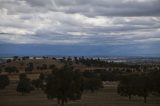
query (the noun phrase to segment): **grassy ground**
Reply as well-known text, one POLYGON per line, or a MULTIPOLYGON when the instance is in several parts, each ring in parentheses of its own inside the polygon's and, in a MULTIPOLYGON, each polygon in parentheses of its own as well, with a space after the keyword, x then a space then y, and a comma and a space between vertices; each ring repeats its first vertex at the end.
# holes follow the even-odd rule
MULTIPOLYGON (((148 99, 147 104, 143 103, 143 98, 137 97, 133 97, 131 101, 129 101, 127 97, 122 97, 116 94, 116 83, 111 83, 106 85, 105 88, 99 91, 94 93, 86 92, 83 95, 81 100, 67 103, 67 106, 160 106, 160 97, 150 96, 148 99)), ((1 90, 0 93, 0 106, 56 106, 56 100, 49 100, 47 99, 45 94, 40 90, 36 90, 31 92, 30 94, 26 94, 25 96, 21 96, 21 94, 17 93, 16 90, 16 83, 11 83, 5 90, 1 90)))
MULTIPOLYGON (((94 93, 86 92, 83 95, 81 100, 76 101, 67 103, 68 106, 160 106, 160 97, 151 96, 148 98, 147 99, 147 104, 143 103, 143 98, 139 97, 132 97, 132 100, 130 101, 129 102, 128 97, 122 97, 118 95, 116 91, 117 85, 117 83, 112 83, 107 83, 104 89, 94 93)), ((40 90, 36 90, 31 92, 31 93, 24 96, 20 96, 22 95, 16 92, 16 90, 17 82, 19 77, 19 73, 14 73, 16 74, 9 74, 9 76, 10 80, 15 82, 14 84, 13 82, 8 86, 7 86, 5 90, 0 90, 0 106, 55 106, 57 105, 56 100, 49 100, 47 99, 45 94, 40 90)), ((47 64, 48 66, 52 64, 54 64, 59 68, 63 66, 62 62, 53 60, 52 59, 48 59, 46 60, 30 60, 20 61, 16 61, 9 63, 5 64, 5 67, 10 66, 16 66, 20 72, 20 73, 24 72, 24 70, 27 64, 31 62, 34 63, 34 68, 33 72, 27 75, 29 79, 36 79, 39 77, 39 73, 42 71, 36 69, 37 66, 41 66, 43 64, 47 64)), ((74 64, 75 69, 81 69, 82 71, 86 69, 91 69, 91 67, 88 68, 83 66, 84 65, 78 65, 74 64)), ((44 73, 44 71, 47 72, 52 70, 43 70, 44 73)))
MULTIPOLYGON (((47 59, 28 59, 30 60, 25 60, 17 61, 19 60, 13 61, 8 63, 0 64, 0 67, 2 67, 2 73, 0 73, 1 74, 5 74, 3 73, 7 74, 5 71, 5 67, 9 67, 14 66, 19 70, 19 73, 14 73, 15 75, 20 73, 24 73, 25 71, 25 67, 26 69, 27 64, 32 63, 33 63, 33 69, 32 74, 34 74, 42 72, 50 72, 53 70, 49 69, 49 66, 54 64, 57 68, 62 68, 60 67, 64 66, 64 63, 59 60, 47 59), (47 64, 48 69, 44 70, 37 69, 37 67, 39 67, 43 65, 43 64, 47 64)), ((82 71, 87 70, 102 69, 104 69, 104 67, 86 67, 85 65, 81 64, 77 64, 73 62, 73 66, 75 70, 77 69, 82 71)))

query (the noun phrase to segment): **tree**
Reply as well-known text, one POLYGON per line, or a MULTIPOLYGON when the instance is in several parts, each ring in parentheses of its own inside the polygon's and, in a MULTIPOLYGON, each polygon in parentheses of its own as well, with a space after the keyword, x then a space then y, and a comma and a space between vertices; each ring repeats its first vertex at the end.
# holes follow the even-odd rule
POLYGON ((136 92, 137 90, 136 94, 139 96, 142 96, 144 99, 144 103, 148 102, 147 101, 147 97, 149 96, 150 90, 149 80, 147 76, 144 74, 138 76, 137 75, 138 79, 136 83, 136 92))
POLYGON ((56 68, 55 64, 51 64, 49 67, 49 69, 53 69, 56 68))
POLYGON ((46 88, 45 91, 45 92, 47 95, 48 99, 51 99, 56 98, 59 105, 60 104, 61 106, 65 105, 63 104, 67 102, 70 100, 76 100, 81 98, 82 91, 81 87, 82 89, 82 82, 81 77, 79 73, 80 72, 74 71, 73 70, 70 66, 66 65, 61 69, 59 70, 54 70, 52 74, 50 75, 49 75, 46 88))
POLYGON ((134 95, 140 96, 144 98, 144 103, 146 103, 146 100, 150 92, 150 86, 148 76, 146 74, 142 74, 142 73, 140 74, 132 74, 126 75, 122 77, 118 86, 118 90, 117 88, 118 93, 122 96, 128 96, 129 98, 130 100, 131 98, 131 96, 134 95))
POLYGON ((5 68, 5 72, 11 73, 15 73, 16 71, 16 73, 20 71, 16 68, 18 67, 13 66, 9 66, 5 68))
POLYGON ((26 69, 25 67, 25 72, 32 72, 34 67, 33 64, 34 63, 28 63, 26 69))
POLYGON ((18 56, 13 56, 13 61, 16 61, 18 58, 18 56))
POLYGON ((19 79, 21 81, 18 82, 17 91, 18 92, 22 93, 23 96, 25 93, 30 93, 30 92, 33 88, 30 81, 27 77, 26 74, 20 74, 19 79))
POLYGON ((43 65, 38 68, 41 70, 46 70, 48 68, 47 64, 41 64, 43 65))
POLYGON ((44 73, 40 73, 39 78, 37 79, 32 80, 32 84, 35 88, 39 89, 40 87, 43 91, 46 85, 47 79, 48 79, 46 75, 44 73))
POLYGON ((101 88, 103 88, 103 85, 101 79, 100 79, 98 74, 96 72, 92 71, 87 71, 87 69, 84 73, 83 71, 83 90, 89 91, 93 92, 100 89, 101 88))
POLYGON ((84 78, 83 81, 83 90, 94 92, 97 90, 100 90, 98 89, 103 88, 103 85, 101 80, 96 78, 84 78))
POLYGON ((83 72, 83 76, 87 78, 99 78, 99 77, 96 72, 92 71, 86 70, 83 72))
POLYGON ((6 62, 9 63, 13 60, 10 59, 7 59, 6 62))
POLYGON ((44 73, 40 73, 39 78, 40 80, 44 80, 45 78, 45 74, 44 73))
POLYGON ((79 61, 77 57, 74 57, 74 60, 76 64, 79 64, 79 61))
POLYGON ((150 87, 151 91, 155 92, 160 94, 160 72, 158 69, 157 71, 151 72, 148 74, 149 78, 150 87))
POLYGON ((128 96, 129 98, 129 100, 131 100, 131 96, 136 94, 135 88, 136 90, 135 82, 136 84, 135 79, 136 81, 136 75, 131 74, 129 75, 125 75, 121 77, 120 82, 118 85, 117 91, 119 95, 120 94, 122 96, 128 96))
POLYGON ((2 68, 0 66, 0 74, 2 72, 2 68))
POLYGON ((39 79, 41 83, 41 89, 44 90, 46 86, 48 79, 48 75, 44 74, 45 73, 40 73, 39 78, 39 79))
POLYGON ((0 89, 4 89, 7 85, 9 85, 10 82, 8 76, 6 75, 0 75, 0 89))
POLYGON ((26 56, 22 57, 22 60, 28 60, 29 58, 29 56, 26 56))
POLYGON ((36 88, 38 89, 42 87, 42 80, 38 79, 34 80, 32 80, 32 85, 36 88))
POLYGON ((21 73, 19 76, 19 80, 27 79, 27 75, 25 73, 21 73))
POLYGON ((116 81, 117 79, 117 73, 112 72, 110 71, 106 71, 106 70, 98 73, 100 73, 101 80, 104 81, 116 81))

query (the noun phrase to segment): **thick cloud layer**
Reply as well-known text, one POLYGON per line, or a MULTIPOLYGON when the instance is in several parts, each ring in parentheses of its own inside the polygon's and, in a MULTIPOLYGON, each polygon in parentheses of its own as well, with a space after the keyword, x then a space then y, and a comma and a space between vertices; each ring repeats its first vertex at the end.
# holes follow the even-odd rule
POLYGON ((141 44, 151 44, 155 43, 160 42, 160 0, 71 0, 10 0, 0 0, 0 43, 25 44, 40 44, 63 45, 67 44, 86 45, 116 45, 141 44))
POLYGON ((73 1, 67 0, 44 0, 46 1, 40 0, 26 0, 31 6, 36 7, 40 7, 38 8, 44 7, 47 9, 48 9, 60 12, 73 13, 78 13, 89 16, 95 16, 99 15, 106 16, 159 16, 160 14, 160 1, 158 0, 71 0, 73 1))

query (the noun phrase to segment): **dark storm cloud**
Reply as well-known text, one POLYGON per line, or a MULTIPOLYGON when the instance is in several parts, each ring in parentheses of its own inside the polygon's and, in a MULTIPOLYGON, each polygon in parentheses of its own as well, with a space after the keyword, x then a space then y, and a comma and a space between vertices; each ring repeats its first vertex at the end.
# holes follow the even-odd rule
POLYGON ((13 54, 19 53, 26 54, 36 54, 43 53, 40 55, 51 54, 59 54, 60 52, 64 55, 75 55, 73 54, 82 55, 99 55, 128 55, 144 55, 148 54, 152 56, 160 56, 159 46, 160 44, 160 0, 0 0, 0 55, 13 54), (39 48, 38 53, 35 49, 39 48))
POLYGON ((67 0, 0 0, 0 42, 13 43, 23 43, 54 44, 82 44, 104 45, 127 44, 131 43, 144 42, 144 41, 149 43, 154 42, 159 42, 160 24, 160 0, 71 0, 73 1, 67 0))
POLYGON ((160 14, 160 1, 158 0, 71 0, 73 1, 67 0, 26 0, 31 6, 35 7, 51 9, 55 11, 62 12, 71 13, 69 14, 75 13, 79 13, 88 16, 159 16, 160 14))

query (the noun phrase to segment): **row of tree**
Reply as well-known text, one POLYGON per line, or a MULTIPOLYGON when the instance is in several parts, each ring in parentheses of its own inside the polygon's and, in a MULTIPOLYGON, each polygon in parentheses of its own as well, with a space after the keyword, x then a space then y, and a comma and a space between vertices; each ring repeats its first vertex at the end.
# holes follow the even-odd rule
MULTIPOLYGON (((50 99, 56 98, 58 103, 62 105, 66 102, 70 100, 75 100, 80 99, 83 92, 84 91, 89 91, 93 92, 103 87, 102 81, 113 81, 117 80, 120 82, 117 89, 118 93, 123 96, 128 96, 130 100, 132 98, 131 97, 136 95, 144 97, 144 102, 146 102, 147 97, 151 94, 160 94, 160 71, 158 70, 151 71, 145 72, 140 72, 134 73, 136 72, 129 73, 131 72, 124 73, 120 73, 115 71, 97 70, 87 71, 81 72, 78 70, 74 70, 72 66, 66 63, 61 69, 56 68, 55 64, 48 67, 54 71, 50 74, 40 74, 39 78, 31 81, 29 78, 27 78, 26 74, 20 74, 17 89, 17 91, 22 93, 23 96, 26 93, 28 93, 35 88, 39 89, 40 88, 45 92, 49 100, 50 99)), ((0 88, 3 89, 9 84, 9 80, 7 76, 1 74, 0 79, 0 88)), ((33 65, 28 63, 28 67, 33 67, 33 65)))
MULTIPOLYGON (((17 67, 15 66, 7 66, 3 68, 4 67, 0 66, 0 73, 4 71, 3 70, 8 73, 18 73, 19 71, 17 67)), ((45 64, 43 64, 40 66, 35 67, 38 69, 36 70, 44 70, 51 69, 55 67, 57 67, 53 64, 49 65, 45 64)), ((34 65, 31 61, 30 63, 26 64, 25 71, 27 73, 31 73, 34 69, 34 65)))
MULTIPOLYGON (((69 58, 64 57, 61 59, 60 60, 65 63, 69 63, 71 65, 76 64, 74 63, 78 64, 82 64, 88 67, 100 67, 106 69, 106 71, 115 71, 120 73, 127 72, 140 72, 147 71, 145 72, 149 71, 160 70, 160 64, 158 63, 149 64, 147 63, 140 63, 142 64, 138 63, 136 65, 136 63, 114 62, 110 62, 99 59, 88 58, 82 57, 73 57, 75 58, 67 57, 69 58)), ((34 68, 38 69, 36 70, 43 70, 50 69, 50 66, 46 64, 42 64, 41 66, 37 66, 36 68, 34 65, 32 62, 30 64, 29 62, 25 68, 25 71, 28 72, 32 72, 34 68)), ((20 57, 15 56, 12 58, 17 59, 20 57)), ((12 70, 8 70, 7 72, 13 72, 12 70)), ((47 57, 43 57, 43 59, 49 58, 47 57)), ((23 58, 30 58, 27 56, 25 57, 23 58)), ((0 73, 2 71, 1 69, 0 73)), ((57 58, 52 58, 55 59, 57 58)))
POLYGON ((63 106, 64 104, 65 103, 71 100, 76 100, 80 99, 83 92, 84 91, 89 91, 93 92, 103 87, 102 80, 97 77, 95 77, 91 75, 84 74, 77 70, 78 71, 73 71, 73 67, 70 67, 72 66, 66 64, 65 66, 60 69, 58 69, 54 67, 52 73, 46 75, 42 73, 39 77, 38 79, 30 81, 27 77, 26 74, 21 74, 19 78, 18 86, 17 87, 17 91, 22 93, 23 96, 25 93, 29 93, 30 91, 34 90, 33 88, 39 89, 41 88, 46 94, 48 99, 57 99, 57 103, 63 106))
POLYGON ((160 94, 160 72, 158 71, 154 71, 156 72, 142 73, 133 73, 125 75, 122 76, 120 80, 120 82, 118 86, 117 92, 122 96, 128 96, 130 100, 131 98, 131 96, 140 96, 144 98, 144 102, 146 103, 147 97, 151 94, 160 94))

